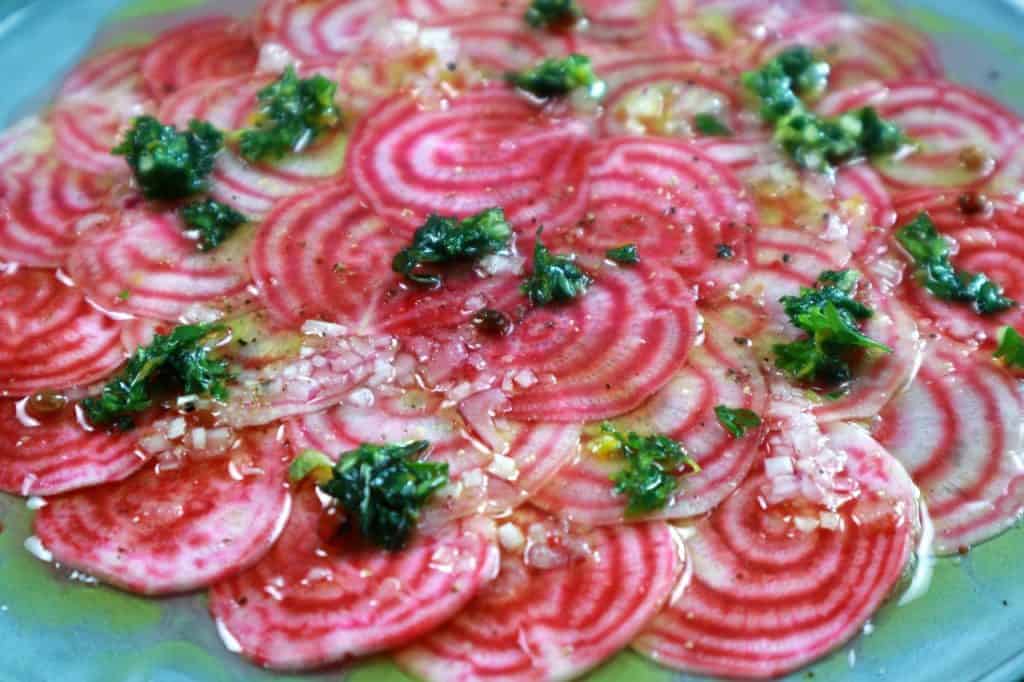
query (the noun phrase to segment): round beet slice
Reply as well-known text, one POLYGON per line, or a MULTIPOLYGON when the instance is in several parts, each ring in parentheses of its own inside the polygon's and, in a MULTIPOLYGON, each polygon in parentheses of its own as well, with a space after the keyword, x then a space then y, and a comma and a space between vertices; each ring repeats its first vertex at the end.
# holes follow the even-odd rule
MULTIPOLYGON (((472 17, 491 12, 495 9, 496 4, 488 0, 396 0, 395 4, 396 12, 401 16, 417 20, 426 20, 442 22, 461 17, 472 17)), ((515 17, 521 21, 527 4, 524 0, 516 0, 499 4, 505 14, 515 17)))
MULTIPOLYGON (((0 166, 3 170, 3 175, 19 178, 26 173, 34 171, 40 164, 40 159, 52 150, 54 143, 54 133, 51 125, 36 116, 28 116, 19 120, 6 129, 0 132, 0 166)), ((5 178, 0 184, 0 201, 5 200, 4 192, 11 192, 10 188, 4 189, 9 181, 5 178)))
POLYGON ((259 55, 248 25, 228 17, 212 16, 183 23, 161 33, 147 48, 141 58, 140 69, 150 93, 157 99, 198 80, 248 74, 255 70, 259 55))
POLYGON ((270 434, 252 433, 226 454, 206 459, 193 452, 174 468, 162 464, 140 471, 124 481, 75 492, 48 500, 35 519, 34 532, 56 560, 128 591, 154 595, 173 594, 194 590, 241 571, 259 559, 272 546, 288 515, 290 498, 284 481, 289 451, 270 434))
POLYGON ((288 524, 276 546, 263 560, 237 577, 220 582, 211 589, 211 611, 228 646, 267 668, 293 670, 317 668, 358 656, 404 646, 435 628, 459 612, 498 571, 499 558, 493 522, 477 516, 451 524, 433 533, 419 533, 404 550, 394 553, 366 546, 348 535, 338 535, 337 517, 325 510, 311 485, 299 490, 288 524))
POLYGON ((142 91, 142 76, 140 68, 140 61, 145 50, 144 46, 130 45, 110 49, 91 56, 76 66, 64 81, 59 92, 60 98, 78 98, 89 99, 95 96, 103 97, 120 94, 140 95, 142 91))
POLYGON ((913 484, 896 461, 859 426, 837 423, 824 432, 829 447, 841 454, 842 465, 834 479, 846 478, 845 502, 836 507, 823 506, 798 494, 781 504, 765 503, 765 490, 773 485, 761 468, 707 518, 693 525, 685 545, 693 567, 693 579, 681 598, 665 610, 632 646, 662 665, 689 672, 734 678, 771 678, 791 672, 849 640, 895 588, 913 554, 920 517, 913 484))
POLYGON ((381 4, 373 0, 269 0, 262 4, 258 18, 258 38, 262 44, 275 44, 285 47, 295 58, 324 61, 341 57, 357 51, 362 43, 375 30, 383 26, 380 16, 381 4))
POLYGON ((397 663, 422 679, 450 682, 497 680, 505 682, 541 682, 546 680, 575 678, 617 653, 653 618, 674 592, 686 561, 674 530, 666 524, 657 522, 602 528, 590 531, 566 530, 556 520, 526 507, 501 524, 501 536, 527 540, 503 551, 500 576, 485 588, 453 620, 397 654, 397 663))
POLYGON ((55 154, 61 162, 81 172, 99 175, 127 175, 129 168, 123 157, 113 155, 110 150, 119 143, 122 131, 128 126, 131 115, 97 96, 86 99, 79 97, 57 101, 51 116, 56 141, 55 154))

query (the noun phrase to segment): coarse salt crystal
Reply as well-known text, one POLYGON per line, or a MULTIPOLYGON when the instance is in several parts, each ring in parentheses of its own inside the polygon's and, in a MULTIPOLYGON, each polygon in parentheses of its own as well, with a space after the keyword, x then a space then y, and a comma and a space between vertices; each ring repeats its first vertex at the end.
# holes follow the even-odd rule
POLYGON ((779 456, 775 457, 766 458, 764 463, 765 467, 765 473, 770 477, 774 477, 784 475, 792 475, 794 471, 792 460, 787 456, 779 456))
POLYGON ((504 455, 496 454, 490 463, 487 470, 494 475, 507 481, 515 481, 519 475, 518 465, 514 459, 504 455))
POLYGON ((500 545, 505 549, 509 551, 519 551, 525 546, 525 538, 520 528, 513 523, 505 523, 498 527, 498 537, 500 545))

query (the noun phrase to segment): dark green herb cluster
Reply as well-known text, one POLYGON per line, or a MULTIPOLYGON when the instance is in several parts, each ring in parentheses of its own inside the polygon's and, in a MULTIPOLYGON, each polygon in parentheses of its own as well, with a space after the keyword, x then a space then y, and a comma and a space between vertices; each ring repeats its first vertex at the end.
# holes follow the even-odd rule
POLYGON ((293 482, 317 472, 320 490, 336 499, 349 516, 349 523, 356 523, 362 536, 374 544, 392 551, 400 550, 406 545, 419 519, 420 511, 432 494, 448 482, 448 464, 416 459, 430 448, 428 441, 414 441, 403 444, 361 444, 357 449, 341 454, 335 465, 324 454, 311 450, 303 452, 292 464, 289 474, 293 482))
POLYGON ((229 377, 228 364, 225 360, 212 357, 210 347, 204 343, 211 335, 224 331, 224 326, 209 324, 179 326, 167 335, 156 335, 149 345, 136 350, 120 374, 106 384, 100 396, 83 399, 81 404, 90 422, 96 425, 109 425, 125 431, 134 425, 133 415, 152 407, 156 395, 202 395, 225 401, 228 393, 225 383, 229 377))
POLYGON ((713 114, 704 112, 706 113, 699 113, 694 116, 694 127, 700 135, 714 137, 725 137, 733 135, 733 132, 726 123, 713 114))
POLYGON ((187 197, 205 190, 208 176, 213 168, 215 156, 223 146, 223 134, 206 121, 191 120, 186 131, 179 131, 173 126, 165 125, 151 116, 143 116, 135 119, 132 127, 126 134, 122 142, 112 150, 112 154, 124 156, 132 169, 144 196, 151 199, 174 199, 187 197))
POLYGON ((954 268, 950 260, 951 248, 949 242, 939 233, 927 213, 920 213, 914 220, 899 229, 896 234, 897 239, 913 260, 916 267, 915 275, 920 284, 939 299, 951 301, 970 303, 979 314, 992 314, 1006 310, 1015 305, 1015 301, 1003 295, 1003 288, 981 273, 972 273, 954 268))
POLYGON ((327 129, 337 126, 342 118, 335 103, 336 83, 320 75, 301 80, 290 65, 278 80, 258 92, 259 105, 253 127, 242 132, 239 139, 240 150, 243 156, 251 161, 275 160, 306 147, 327 129))
POLYGON ((607 250, 605 255, 608 259, 621 264, 636 264, 640 262, 638 250, 636 244, 626 244, 621 246, 607 250))
POLYGON ((490 208, 460 221, 456 218, 432 214, 422 226, 416 230, 411 246, 400 251, 393 259, 392 269, 411 281, 428 286, 439 286, 442 282, 440 275, 417 272, 420 266, 426 264, 441 264, 456 261, 471 261, 499 251, 508 245, 512 231, 501 208, 490 208))
POLYGON ((517 87, 538 97, 550 97, 566 95, 578 88, 585 88, 592 98, 598 99, 604 95, 607 86, 594 72, 589 58, 579 54, 573 54, 565 58, 549 58, 532 68, 522 72, 507 74, 507 80, 517 87))
POLYGON ((805 47, 795 46, 785 50, 757 70, 745 73, 742 78, 744 85, 759 101, 761 118, 775 128, 775 139, 799 166, 819 172, 828 172, 841 163, 860 157, 873 157, 894 153, 907 144, 907 138, 895 124, 883 120, 873 108, 865 107, 833 117, 822 117, 808 110, 803 100, 819 97, 828 85, 829 66, 805 47))
POLYGON ((1024 368, 1024 338, 1013 328, 1008 326, 1001 329, 998 337, 999 345, 993 357, 1002 360, 1008 367, 1024 368))
POLYGON ((181 209, 181 218, 189 229, 198 231, 199 235, 198 248, 202 251, 208 251, 214 249, 226 240, 239 227, 248 222, 247 218, 232 207, 212 199, 208 199, 188 204, 181 209))
POLYGON ((873 310, 853 298, 860 273, 849 271, 827 271, 820 275, 816 288, 803 288, 799 296, 787 296, 779 300, 793 325, 807 333, 806 338, 787 344, 776 344, 773 348, 776 366, 794 379, 833 385, 845 383, 852 378, 851 361, 857 352, 872 351, 890 353, 891 349, 863 334, 859 326, 860 322, 873 316, 873 310))
POLYGON ((570 25, 584 15, 574 0, 532 0, 525 13, 525 21, 534 28, 546 28, 570 25))
POLYGON ((723 405, 719 405, 714 408, 715 415, 721 426, 735 438, 739 438, 743 436, 748 428, 755 428, 761 425, 762 422, 759 416, 751 410, 744 408, 733 408, 723 405))
POLYGON ((582 295, 594 281, 582 271, 570 257, 552 254, 546 246, 542 243, 538 232, 534 253, 533 270, 531 276, 522 284, 521 289, 534 305, 545 305, 555 302, 569 301, 582 295))
POLYGON ((626 460, 626 467, 612 476, 615 493, 628 496, 627 514, 634 515, 652 512, 665 507, 678 487, 678 475, 700 471, 700 467, 682 447, 679 443, 663 435, 641 436, 634 432, 623 434, 610 423, 606 422, 601 425, 601 430, 605 437, 613 440, 617 449, 626 460))

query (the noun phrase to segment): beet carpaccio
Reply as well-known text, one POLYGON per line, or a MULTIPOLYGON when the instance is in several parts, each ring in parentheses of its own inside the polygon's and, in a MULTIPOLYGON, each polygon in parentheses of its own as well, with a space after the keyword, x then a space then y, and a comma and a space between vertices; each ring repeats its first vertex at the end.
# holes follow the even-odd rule
POLYGON ((123 590, 151 596, 209 590, 211 614, 227 648, 261 666, 292 671, 323 668, 382 652, 423 680, 569 680, 629 648, 670 669, 729 678, 768 678, 797 670, 844 644, 936 554, 960 553, 1011 526, 1024 510, 1023 415, 1024 124, 1003 104, 946 79, 934 45, 910 26, 844 13, 838 2, 711 0, 266 0, 253 16, 196 18, 141 43, 98 52, 73 69, 49 108, 0 134, 0 490, 33 499, 35 553, 123 590))

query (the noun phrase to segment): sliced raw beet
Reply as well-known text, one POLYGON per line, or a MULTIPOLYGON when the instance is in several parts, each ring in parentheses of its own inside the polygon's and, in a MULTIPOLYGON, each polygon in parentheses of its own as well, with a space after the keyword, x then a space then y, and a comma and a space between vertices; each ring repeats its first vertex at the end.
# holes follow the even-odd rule
POLYGON ((706 296, 743 278, 750 256, 748 247, 756 223, 752 204, 745 197, 739 182, 730 172, 687 143, 663 139, 618 137, 596 144, 591 154, 591 182, 587 218, 580 228, 569 233, 565 242, 572 248, 582 248, 603 256, 606 250, 634 242, 642 261, 652 261, 669 267, 698 286, 700 296, 706 296))
POLYGON ((945 301, 936 297, 915 278, 912 265, 899 290, 901 296, 918 316, 929 321, 942 332, 958 340, 980 342, 987 346, 995 346, 998 330, 1007 325, 1019 328, 1024 324, 1024 282, 1020 275, 1024 266, 1024 211, 1015 194, 988 197, 969 193, 923 191, 904 195, 898 205, 899 213, 897 228, 906 225, 923 212, 927 213, 941 235, 953 240, 957 246, 950 260, 957 269, 984 274, 1004 289, 1005 295, 1016 301, 1016 305, 1003 312, 982 315, 976 312, 971 303, 945 301), (975 198, 980 204, 978 212, 964 212, 966 200, 975 198))
POLYGON ((487 2, 489 11, 485 14, 474 14, 463 17, 447 17, 436 20, 431 25, 448 29, 458 45, 459 58, 467 58, 472 66, 482 69, 496 76, 502 76, 505 72, 522 70, 533 66, 548 55, 560 55, 568 52, 568 42, 563 37, 531 29, 523 19, 522 12, 493 11, 494 3, 487 2))
MULTIPOLYGON (((765 415, 768 404, 768 389, 756 356, 747 340, 737 337, 725 320, 730 310, 704 311, 706 332, 705 343, 692 349, 687 364, 671 381, 640 408, 612 421, 621 430, 664 435, 678 441, 701 467, 701 472, 680 478, 678 492, 667 508, 655 514, 659 518, 682 518, 698 516, 711 510, 744 480, 758 455, 763 432, 757 428, 735 439, 717 421, 714 410, 717 405, 749 409, 761 416, 765 415)), ((624 466, 619 458, 594 454, 587 446, 598 432, 597 425, 592 425, 584 439, 581 457, 561 470, 535 498, 535 503, 553 513, 586 525, 616 524, 625 521, 627 498, 615 493, 611 476, 624 466)))
POLYGON ((177 25, 161 33, 146 49, 141 58, 140 69, 151 95, 160 98, 198 80, 248 74, 254 70, 260 57, 248 25, 229 17, 211 16, 177 25))
POLYGON ((289 451, 269 434, 253 433, 226 454, 203 458, 201 452, 192 453, 173 468, 163 464, 141 470, 125 481, 74 492, 48 500, 35 519, 34 532, 57 561, 126 590, 143 594, 170 594, 192 591, 244 570, 270 549, 288 516, 291 501, 284 481, 289 451))
POLYGON ((13 268, 0 274, 0 395, 21 396, 44 390, 56 390, 93 382, 113 372, 124 359, 117 322, 89 305, 80 290, 69 287, 51 271, 22 268, 13 268))
MULTIPOLYGON (((6 129, 0 132, 0 175, 20 177, 26 173, 32 172, 51 151, 54 144, 54 133, 51 125, 36 116, 28 116, 19 120, 6 129)), ((6 177, 0 184, 0 201, 4 201, 4 191, 3 186, 7 181, 6 177)))
POLYGON ((389 98, 367 113, 353 134, 347 158, 347 173, 353 185, 383 219, 416 227, 431 213, 464 217, 492 207, 502 207, 514 227, 522 233, 532 235, 540 225, 555 230, 573 225, 583 216, 587 192, 585 127, 571 120, 552 118, 525 97, 508 88, 494 86, 465 92, 441 107, 427 108, 407 94, 389 98))
POLYGON ((110 49, 91 56, 76 66, 64 81, 59 92, 59 98, 73 98, 90 99, 94 97, 108 97, 114 95, 128 95, 136 97, 141 95, 143 86, 140 61, 146 48, 137 44, 110 49))
POLYGON ((841 453, 841 473, 857 496, 831 510, 799 495, 781 504, 765 503, 765 491, 773 486, 761 467, 708 517, 694 524, 685 543, 693 568, 693 579, 681 598, 665 610, 632 646, 662 665, 693 673, 734 678, 775 678, 797 669, 851 639, 896 587, 913 554, 920 517, 913 484, 896 461, 860 427, 839 422, 826 430, 828 446, 841 453))
POLYGON ((643 0, 625 3, 617 0, 580 0, 579 4, 589 23, 587 30, 588 37, 605 41, 626 41, 639 39, 646 35, 651 21, 658 3, 653 0, 643 0))
POLYGON ((824 114, 835 115, 864 106, 873 106, 882 117, 900 126, 919 148, 907 157, 873 161, 890 185, 898 189, 930 187, 973 187, 984 183, 998 171, 1001 159, 1014 140, 1022 124, 1014 114, 986 96, 954 83, 933 79, 865 83, 827 96, 817 107, 824 114))
POLYGON ((253 297, 247 290, 248 276, 243 249, 244 233, 209 253, 199 252, 195 239, 189 237, 176 211, 166 210, 137 209, 121 212, 90 214, 80 220, 81 235, 68 259, 68 270, 77 285, 104 309, 170 321, 197 314, 200 310, 217 314, 243 307, 253 297))
MULTIPOLYGON (((443 21, 459 17, 479 15, 494 11, 497 4, 489 0, 395 0, 396 11, 400 16, 417 20, 443 21)), ((524 0, 514 0, 509 2, 504 2, 497 5, 507 14, 521 20, 527 4, 524 0)))
POLYGON ((269 0, 262 4, 258 18, 258 38, 263 45, 272 44, 283 46, 296 58, 304 60, 320 60, 335 59, 357 51, 364 40, 374 31, 383 27, 381 3, 371 0, 269 0))
POLYGON ((51 495, 123 479, 140 469, 149 458, 137 445, 135 435, 128 433, 109 433, 85 428, 73 405, 42 413, 34 412, 27 397, 20 400, 0 399, 0 489, 18 495, 51 495))
POLYGON ((0 201, 7 210, 0 210, 0 261, 14 262, 31 267, 55 267, 62 264, 75 239, 72 220, 99 208, 110 191, 110 184, 105 178, 83 173, 59 162, 36 163, 32 171, 18 176, 0 174, 0 201))
POLYGON ((1018 456, 1024 446, 1020 426, 1024 403, 1017 380, 984 352, 940 338, 930 342, 923 365, 913 385, 882 412, 875 436, 902 462, 921 489, 935 527, 937 552, 950 555, 994 536, 1016 523, 1024 506, 1024 476, 1018 456))
POLYGON ((128 126, 131 117, 103 99, 85 99, 75 98, 58 102, 51 115, 56 140, 55 151, 57 158, 63 163, 82 172, 100 175, 127 175, 129 168, 123 157, 112 154, 111 150, 119 143, 122 131, 128 126))
POLYGON ((450 525, 433 533, 419 533, 405 549, 395 553, 363 545, 356 536, 338 533, 340 521, 333 509, 325 509, 309 484, 297 493, 290 520, 273 550, 250 570, 212 587, 210 609, 228 646, 261 665, 275 669, 298 670, 317 668, 358 656, 400 647, 426 634, 459 612, 498 571, 500 559, 492 522, 476 516, 450 525))
MULTIPOLYGON (((1024 184, 1024 130, 1023 128, 1013 145, 1008 149, 1002 151, 1000 155, 1000 168, 985 189, 998 194, 1013 194, 1019 191, 1024 184)), ((0 163, 3 158, 3 147, 2 136, 0 136, 0 163)))
POLYGON ((575 678, 619 652, 658 612, 675 590, 686 561, 673 528, 658 522, 603 528, 590 531, 567 530, 548 516, 527 507, 503 523, 500 532, 529 538, 524 545, 503 551, 500 576, 490 584, 451 621, 397 654, 397 663, 421 679, 450 682, 497 680, 504 682, 536 682, 575 678))

